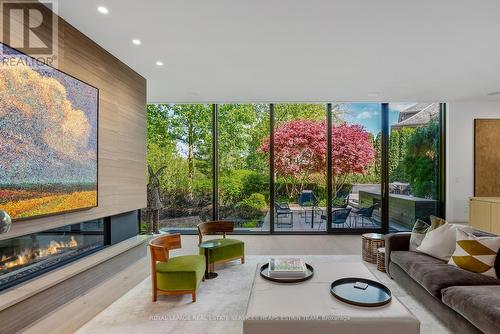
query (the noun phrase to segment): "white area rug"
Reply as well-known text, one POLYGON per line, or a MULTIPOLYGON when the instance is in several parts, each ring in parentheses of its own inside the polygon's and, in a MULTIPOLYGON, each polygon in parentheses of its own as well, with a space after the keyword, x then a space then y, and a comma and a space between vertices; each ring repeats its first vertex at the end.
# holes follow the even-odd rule
MULTIPOLYGON (((225 334, 242 333, 242 321, 245 313, 256 268, 258 263, 266 262, 269 256, 247 256, 245 265, 234 262, 215 268, 220 277, 202 282, 197 294, 197 302, 192 304, 190 295, 180 296, 159 296, 157 303, 151 303, 151 283, 149 277, 83 326, 77 333, 81 334, 86 333, 132 333, 136 334, 143 333, 204 333, 225 334)), ((450 333, 437 319, 386 275, 376 270, 375 265, 367 265, 371 271, 380 281, 388 286, 392 292, 421 322, 421 333, 430 334, 443 334, 450 333)), ((350 262, 362 261, 359 255, 345 255, 321 256, 302 256, 309 262, 325 262, 340 266, 350 262)))

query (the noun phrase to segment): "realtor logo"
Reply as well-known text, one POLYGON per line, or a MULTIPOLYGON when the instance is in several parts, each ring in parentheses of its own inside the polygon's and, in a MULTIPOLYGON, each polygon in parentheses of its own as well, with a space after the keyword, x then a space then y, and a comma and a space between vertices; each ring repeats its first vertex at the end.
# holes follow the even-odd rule
POLYGON ((55 54, 57 49, 57 15, 54 14, 55 1, 25 1, 21 0, 15 1, 0 0, 1 4, 1 15, 2 39, 3 43, 9 46, 29 55, 46 64, 54 66, 54 62, 57 58, 55 54))

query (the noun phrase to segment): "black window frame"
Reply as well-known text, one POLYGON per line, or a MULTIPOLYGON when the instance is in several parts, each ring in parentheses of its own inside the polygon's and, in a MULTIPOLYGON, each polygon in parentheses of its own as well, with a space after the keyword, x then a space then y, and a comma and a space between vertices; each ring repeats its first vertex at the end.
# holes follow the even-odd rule
MULTIPOLYGON (((268 231, 235 230, 232 234, 266 234, 289 235, 360 234, 368 232, 388 234, 389 228, 389 112, 389 102, 381 103, 381 122, 382 136, 381 159, 381 228, 332 228, 332 182, 331 178, 332 162, 331 150, 332 128, 332 102, 324 104, 327 123, 327 227, 325 231, 275 231, 275 217, 274 213, 275 189, 274 146, 275 104, 269 103, 269 186, 269 209, 270 227, 268 231)), ((438 192, 438 215, 446 219, 446 113, 447 108, 446 103, 439 103, 439 123, 440 127, 438 192)), ((219 220, 219 186, 218 182, 219 170, 218 148, 219 138, 219 121, 218 104, 214 103, 212 107, 212 204, 212 220, 219 220)), ((193 234, 197 231, 184 231, 185 234, 193 234)))

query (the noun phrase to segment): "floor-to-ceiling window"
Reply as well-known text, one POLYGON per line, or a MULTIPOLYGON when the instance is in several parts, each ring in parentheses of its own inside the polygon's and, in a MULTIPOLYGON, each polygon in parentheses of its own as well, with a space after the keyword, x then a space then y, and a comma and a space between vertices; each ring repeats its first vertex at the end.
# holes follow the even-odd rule
POLYGON ((274 169, 275 175, 274 232, 301 232, 326 231, 327 226, 325 213, 327 201, 326 182, 326 148, 327 144, 326 123, 326 113, 325 104, 274 104, 274 169))
POLYGON ((381 105, 377 103, 338 103, 332 104, 331 113, 332 130, 331 139, 331 149, 332 169, 331 173, 332 185, 332 229, 376 229, 381 228, 381 149, 382 125, 381 105))
POLYGON ((219 219, 235 221, 236 230, 245 231, 269 231, 269 157, 267 153, 269 132, 269 104, 219 104, 218 109, 218 173, 219 219))
MULTIPOLYGON (((160 212, 161 228, 183 231, 196 229, 196 225, 203 221, 212 220, 212 106, 204 104, 149 104, 147 110, 147 153, 148 173, 156 175, 159 181, 159 189, 163 208, 160 212)), ((152 175, 148 175, 148 181, 152 175)))
POLYGON ((440 126, 440 103, 390 103, 389 108, 389 160, 388 164, 389 170, 389 231, 406 231, 411 230, 416 220, 420 219, 428 222, 430 215, 440 215, 440 158, 440 135, 442 130, 440 126))
POLYGON ((148 164, 151 176, 158 178, 160 195, 163 207, 160 211, 161 229, 171 231, 196 233, 196 225, 203 221, 221 219, 235 221, 236 232, 309 233, 379 231, 409 231, 417 219, 428 221, 430 215, 443 215, 443 189, 444 181, 442 144, 444 103, 370 103, 282 104, 148 104, 148 164))

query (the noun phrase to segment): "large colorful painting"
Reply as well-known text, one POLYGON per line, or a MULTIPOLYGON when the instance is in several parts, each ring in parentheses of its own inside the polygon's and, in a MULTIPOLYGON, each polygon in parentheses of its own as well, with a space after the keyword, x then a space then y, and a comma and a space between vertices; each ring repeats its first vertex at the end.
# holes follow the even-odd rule
POLYGON ((39 63, 32 58, 18 51, 0 43, 0 208, 10 214, 13 219, 20 219, 72 211, 97 206, 97 151, 98 89, 56 69, 39 63))

